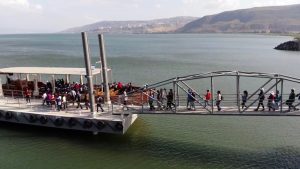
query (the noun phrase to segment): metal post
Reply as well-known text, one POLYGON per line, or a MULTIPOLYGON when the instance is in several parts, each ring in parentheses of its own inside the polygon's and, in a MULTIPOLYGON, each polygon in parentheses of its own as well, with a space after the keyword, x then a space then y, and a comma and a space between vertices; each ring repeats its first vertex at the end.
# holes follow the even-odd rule
POLYGON ((211 76, 211 112, 213 115, 214 111, 214 89, 213 80, 213 76, 211 76))
POLYGON ((141 96, 142 104, 141 102, 142 106, 142 114, 144 111, 144 98, 143 100, 144 96, 144 91, 142 91, 141 96))
POLYGON ((177 104, 175 105, 180 106, 179 92, 178 81, 176 83, 176 90, 177 96, 176 94, 177 100, 177 104))
POLYGON ((89 89, 89 96, 90 106, 90 110, 93 115, 96 115, 95 108, 95 104, 94 91, 93 82, 92 77, 93 79, 91 68, 91 64, 90 60, 89 51, 88 45, 87 36, 85 32, 82 32, 82 35, 83 49, 85 61, 86 71, 86 76, 89 89))
MULTIPOLYGON (((277 85, 276 86, 275 93, 276 93, 278 89, 278 85, 277 85)), ((276 80, 276 85, 277 83, 278 81, 277 77, 276 80)))
POLYGON ((177 93, 175 89, 176 83, 176 81, 174 81, 173 84, 173 94, 174 98, 173 96, 173 102, 175 105, 175 114, 177 111, 176 98, 175 96, 178 95, 175 93, 177 93))
POLYGON ((103 36, 104 35, 100 34, 98 35, 100 51, 100 56, 102 68, 103 83, 104 87, 105 98, 104 99, 106 103, 107 104, 111 104, 110 98, 110 94, 108 82, 107 71, 107 64, 106 59, 105 46, 103 36))
POLYGON ((238 72, 237 71, 236 82, 236 87, 237 101, 238 111, 240 114, 240 77, 238 72))
POLYGON ((283 84, 284 80, 282 78, 281 81, 281 96, 280 109, 281 114, 283 111, 283 84))

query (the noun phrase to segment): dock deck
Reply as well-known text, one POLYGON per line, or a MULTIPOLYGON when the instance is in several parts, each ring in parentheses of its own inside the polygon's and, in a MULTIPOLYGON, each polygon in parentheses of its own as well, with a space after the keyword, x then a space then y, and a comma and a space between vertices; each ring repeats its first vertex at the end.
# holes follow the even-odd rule
POLYGON ((121 134, 125 133, 130 126, 136 119, 138 115, 127 114, 123 115, 123 114, 114 115, 109 111, 109 107, 103 107, 105 111, 97 113, 94 117, 89 110, 83 109, 77 109, 75 105, 70 104, 66 110, 57 111, 53 105, 53 107, 43 106, 40 99, 32 99, 30 103, 26 103, 24 99, 4 98, 6 99, 0 99, 0 121, 5 121, 9 122, 26 124, 40 126, 51 127, 76 130, 89 131, 96 133, 106 133, 121 134))

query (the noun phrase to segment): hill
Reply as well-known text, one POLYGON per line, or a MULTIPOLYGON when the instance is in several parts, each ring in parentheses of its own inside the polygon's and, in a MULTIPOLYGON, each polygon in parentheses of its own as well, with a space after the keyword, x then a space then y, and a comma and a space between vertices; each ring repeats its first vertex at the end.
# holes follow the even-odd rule
POLYGON ((199 18, 193 17, 176 17, 172 18, 160 19, 155 20, 141 21, 103 21, 83 26, 74 28, 72 28, 62 31, 62 33, 76 33, 84 31, 88 32, 107 33, 131 33, 135 34, 148 33, 168 33, 173 32, 178 29, 182 27, 188 23, 199 18))
POLYGON ((214 15, 206 16, 191 22, 180 28, 175 32, 180 33, 283 33, 300 32, 300 4, 296 5, 282 6, 262 7, 258 7, 249 9, 244 9, 232 11, 229 11, 214 15))

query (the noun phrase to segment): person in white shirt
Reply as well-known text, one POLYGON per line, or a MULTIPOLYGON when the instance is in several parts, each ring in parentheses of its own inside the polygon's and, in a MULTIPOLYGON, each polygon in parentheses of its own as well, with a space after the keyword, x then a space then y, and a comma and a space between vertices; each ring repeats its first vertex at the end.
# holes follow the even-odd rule
POLYGON ((223 100, 223 96, 222 96, 220 91, 217 91, 216 106, 217 104, 218 111, 221 111, 221 109, 220 105, 222 100, 223 100))
POLYGON ((43 103, 43 107, 45 105, 47 97, 47 93, 46 92, 42 95, 43 103))

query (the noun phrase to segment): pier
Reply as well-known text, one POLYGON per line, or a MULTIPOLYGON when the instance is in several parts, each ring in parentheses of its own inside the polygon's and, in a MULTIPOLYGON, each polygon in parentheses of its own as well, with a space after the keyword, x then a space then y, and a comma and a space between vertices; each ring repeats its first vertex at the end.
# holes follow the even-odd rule
POLYGON ((274 73, 253 72, 239 71, 219 71, 194 74, 183 76, 178 76, 154 83, 146 84, 140 87, 136 86, 128 91, 124 87, 117 92, 113 94, 112 83, 108 77, 111 72, 106 63, 103 35, 98 35, 99 43, 101 68, 95 68, 91 66, 88 43, 86 34, 82 32, 82 37, 85 68, 45 67, 13 67, 0 69, 0 75, 6 76, 7 80, 5 84, 0 84, 0 121, 22 124, 63 129, 77 130, 91 132, 95 134, 101 133, 124 134, 128 129, 141 114, 156 115, 192 115, 215 116, 300 116, 300 112, 298 108, 300 104, 298 99, 299 93, 295 93, 291 102, 291 94, 287 92, 293 88, 299 88, 300 78, 274 73), (51 104, 44 105, 42 97, 44 93, 50 94, 54 97, 58 97, 69 96, 64 103, 67 108, 61 109, 57 107, 59 101, 51 100, 51 104), (75 89, 79 99, 78 102, 70 93, 71 76, 76 76, 80 81, 81 90, 75 89), (216 88, 216 82, 221 78, 226 78, 230 81, 219 86, 229 86, 233 89, 229 94, 222 91, 218 94, 220 87, 216 88), (56 81, 63 77, 65 88, 62 92, 56 85, 56 81), (103 111, 95 111, 99 104, 96 99, 100 97, 103 97, 103 111), (205 98, 205 91, 198 89, 194 84, 198 86, 205 86, 210 93, 209 99, 205 98), (249 89, 244 89, 243 84, 250 81, 256 86, 249 89), (274 95, 274 91, 280 93, 275 96, 280 99, 276 100, 270 96, 272 100, 270 101, 269 95, 274 95), (42 76, 47 76, 48 80, 46 85, 43 82, 42 76), (257 109, 259 103, 264 105, 264 109, 257 109), (80 108, 76 104, 80 105, 83 103, 86 109, 80 108), (32 92, 31 96, 27 96, 28 88, 32 92), (242 97, 244 90, 248 90, 248 94, 242 97), (166 89, 163 96, 161 92, 163 88, 166 89), (18 80, 10 79, 13 75, 18 80), (85 95, 82 102, 81 94, 85 95), (258 97, 265 96, 262 100, 258 97), (243 106, 243 100, 247 101, 243 106))

